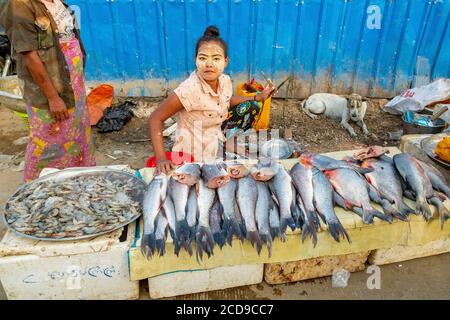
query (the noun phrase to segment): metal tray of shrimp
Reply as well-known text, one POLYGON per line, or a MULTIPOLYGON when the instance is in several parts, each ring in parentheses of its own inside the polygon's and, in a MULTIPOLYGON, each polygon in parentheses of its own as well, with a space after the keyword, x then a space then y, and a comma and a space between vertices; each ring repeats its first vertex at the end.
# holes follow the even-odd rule
POLYGON ((35 240, 52 241, 70 241, 94 238, 117 230, 136 220, 141 216, 146 185, 144 181, 130 173, 114 169, 95 168, 88 168, 66 169, 47 175, 22 186, 14 193, 6 203, 2 215, 4 224, 17 235, 35 240))

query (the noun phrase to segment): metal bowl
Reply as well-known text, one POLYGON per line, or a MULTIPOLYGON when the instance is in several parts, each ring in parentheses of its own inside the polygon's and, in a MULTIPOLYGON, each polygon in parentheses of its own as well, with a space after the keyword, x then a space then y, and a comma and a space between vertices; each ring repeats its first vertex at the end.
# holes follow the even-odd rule
POLYGON ((135 191, 131 196, 134 200, 139 202, 142 208, 147 183, 130 173, 115 169, 94 167, 92 168, 87 168, 67 169, 46 175, 20 187, 17 190, 9 199, 4 206, 4 212, 1 214, 4 225, 13 232, 19 236, 35 240, 44 241, 52 241, 54 242, 82 240, 93 238, 113 232, 125 226, 138 219, 141 215, 137 215, 129 220, 119 224, 113 229, 89 235, 85 235, 77 237, 57 238, 50 238, 38 237, 22 233, 16 230, 7 222, 6 213, 9 212, 9 202, 18 194, 28 188, 35 188, 36 185, 40 183, 52 180, 58 182, 64 182, 64 180, 71 178, 83 176, 113 176, 119 178, 130 179, 131 177, 136 185, 135 191))
MULTIPOLYGON (((406 122, 404 116, 402 117, 403 125, 403 133, 404 135, 409 134, 435 134, 440 133, 444 130, 446 126, 446 122, 443 119, 439 118, 435 120, 434 121, 434 125, 432 126, 426 126, 420 125, 416 123, 410 123, 406 122)), ((431 116, 429 115, 422 114, 421 117, 431 118, 431 116)))

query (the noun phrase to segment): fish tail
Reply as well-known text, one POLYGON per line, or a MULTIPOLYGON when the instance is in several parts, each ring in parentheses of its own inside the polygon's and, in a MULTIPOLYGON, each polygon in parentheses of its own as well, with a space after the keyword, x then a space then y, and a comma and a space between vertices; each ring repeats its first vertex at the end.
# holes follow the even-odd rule
POLYGON ((210 227, 200 226, 197 231, 196 236, 197 258, 200 253, 200 259, 202 259, 202 253, 205 252, 208 256, 209 257, 214 254, 213 253, 214 243, 214 238, 211 231, 210 227))
POLYGON ((259 254, 262 248, 261 238, 260 237, 258 232, 256 231, 248 231, 247 234, 247 239, 251 242, 252 246, 255 246, 256 244, 256 248, 258 253, 259 254))
POLYGON ((217 232, 219 233, 214 233, 213 236, 215 242, 219 247, 221 250, 223 246, 224 246, 226 241, 225 236, 226 235, 222 232, 217 232))
POLYGON ((270 230, 271 238, 274 239, 278 236, 281 240, 282 241, 284 242, 285 238, 283 235, 284 235, 281 231, 279 227, 271 227, 270 230))
POLYGON ((406 217, 410 215, 411 213, 415 213, 415 211, 406 204, 403 200, 399 200, 397 203, 397 206, 402 215, 406 217))
POLYGON ((372 224, 375 217, 379 218, 381 220, 389 222, 389 223, 392 222, 392 216, 390 216, 386 215, 371 207, 368 208, 364 207, 362 209, 362 219, 365 224, 372 224))
POLYGON ((196 230, 196 226, 191 227, 189 229, 190 238, 191 242, 193 240, 195 241, 196 230))
POLYGON ((448 209, 447 209, 439 198, 435 197, 434 197, 430 199, 430 202, 436 206, 440 217, 441 230, 442 230, 446 220, 448 220, 450 217, 450 213, 448 209))
POLYGON ((165 240, 163 239, 159 239, 157 240, 156 241, 156 249, 160 257, 164 256, 165 252, 165 240))
POLYGON ((181 233, 182 237, 183 240, 186 241, 190 238, 190 229, 188 224, 186 220, 182 220, 177 222, 177 226, 179 226, 179 233, 181 233))
POLYGON ((425 198, 421 196, 420 197, 418 196, 416 200, 416 212, 423 215, 424 218, 427 222, 431 219, 432 215, 431 211, 427 202, 425 198))
POLYGON ((147 258, 151 258, 154 254, 156 249, 156 240, 155 235, 154 233, 150 233, 152 234, 143 235, 141 242, 141 251, 147 258))
POLYGON ((294 231, 296 227, 296 224, 293 218, 291 217, 287 218, 283 217, 280 220, 280 228, 282 232, 285 232, 288 226, 294 231))
POLYGON ((406 214, 406 216, 399 210, 392 205, 389 201, 385 200, 383 200, 383 208, 385 215, 393 217, 395 217, 400 220, 404 221, 408 221, 407 216, 406 214))
POLYGON ((318 239, 317 238, 317 230, 314 224, 315 223, 309 222, 303 225, 302 232, 302 236, 301 238, 303 243, 307 237, 310 236, 312 240, 314 247, 316 247, 318 239))
POLYGON ((233 235, 235 235, 242 241, 244 237, 238 222, 236 218, 225 218, 223 222, 222 230, 223 229, 224 230, 228 244, 231 246, 232 245, 232 241, 233 235))
POLYGON ((261 234, 260 237, 262 243, 267 245, 268 252, 268 256, 270 259, 272 252, 272 238, 270 233, 266 234, 261 234))
POLYGON ((351 243, 350 237, 345 229, 339 221, 328 222, 328 228, 329 232, 335 241, 340 242, 340 238, 347 239, 348 242, 351 243))

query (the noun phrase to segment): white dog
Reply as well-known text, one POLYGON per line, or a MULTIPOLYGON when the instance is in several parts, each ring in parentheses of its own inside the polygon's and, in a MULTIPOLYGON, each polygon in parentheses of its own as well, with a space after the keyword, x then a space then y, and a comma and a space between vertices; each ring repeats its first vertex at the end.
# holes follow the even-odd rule
POLYGON ((312 95, 301 103, 301 108, 307 115, 313 119, 317 119, 318 115, 322 114, 329 118, 340 121, 341 125, 354 137, 357 136, 354 130, 349 124, 349 120, 356 122, 356 124, 362 128, 364 134, 368 135, 370 134, 363 120, 367 109, 367 102, 363 100, 361 96, 357 94, 351 94, 347 99, 338 95, 325 93, 318 93, 312 95))

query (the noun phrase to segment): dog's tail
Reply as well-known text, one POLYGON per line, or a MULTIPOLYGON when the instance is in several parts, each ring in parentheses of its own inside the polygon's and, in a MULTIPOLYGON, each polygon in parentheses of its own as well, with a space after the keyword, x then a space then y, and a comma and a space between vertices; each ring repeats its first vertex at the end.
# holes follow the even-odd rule
POLYGON ((300 109, 303 110, 304 110, 307 100, 308 99, 304 99, 300 104, 300 109))

